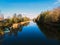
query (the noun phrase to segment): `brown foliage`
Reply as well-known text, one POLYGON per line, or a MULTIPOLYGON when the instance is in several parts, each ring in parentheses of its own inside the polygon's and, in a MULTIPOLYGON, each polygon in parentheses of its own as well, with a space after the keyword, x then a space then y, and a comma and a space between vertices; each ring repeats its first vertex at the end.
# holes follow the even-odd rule
POLYGON ((41 13, 36 19, 38 22, 42 22, 46 23, 51 22, 60 22, 60 7, 56 8, 50 11, 46 11, 41 13))

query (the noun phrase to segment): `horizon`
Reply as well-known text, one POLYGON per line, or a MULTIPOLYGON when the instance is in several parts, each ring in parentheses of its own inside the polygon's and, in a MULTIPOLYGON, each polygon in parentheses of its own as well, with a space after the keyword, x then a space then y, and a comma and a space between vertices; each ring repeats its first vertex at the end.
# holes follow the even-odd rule
POLYGON ((0 8, 1 12, 4 16, 5 17, 11 16, 9 17, 13 16, 14 13, 19 14, 23 14, 21 15, 26 16, 32 19, 33 18, 37 17, 38 15, 39 14, 43 11, 50 10, 56 7, 60 6, 60 0, 0 0, 0 8))

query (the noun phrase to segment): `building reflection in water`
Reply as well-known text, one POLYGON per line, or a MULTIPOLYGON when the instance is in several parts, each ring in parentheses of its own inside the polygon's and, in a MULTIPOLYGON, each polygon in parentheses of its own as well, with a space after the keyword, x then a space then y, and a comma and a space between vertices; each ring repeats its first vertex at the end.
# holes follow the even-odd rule
POLYGON ((60 26, 49 25, 43 24, 45 25, 39 24, 41 25, 37 24, 41 31, 44 33, 47 38, 47 39, 51 39, 60 40, 60 32, 59 29, 60 31, 60 26))

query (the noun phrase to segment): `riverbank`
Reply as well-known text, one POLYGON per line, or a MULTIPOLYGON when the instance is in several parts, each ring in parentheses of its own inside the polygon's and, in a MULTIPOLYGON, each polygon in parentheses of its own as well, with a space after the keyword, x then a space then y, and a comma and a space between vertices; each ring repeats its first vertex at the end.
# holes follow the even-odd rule
POLYGON ((60 34, 59 36, 60 32, 59 33, 60 29, 60 7, 56 8, 52 10, 43 12, 39 15, 38 16, 34 21, 35 22, 36 22, 38 26, 41 30, 47 37, 53 39, 51 38, 56 39, 60 39, 60 34))
POLYGON ((16 23, 12 24, 11 28, 12 27, 14 29, 18 28, 22 25, 24 25, 30 22, 31 21, 26 21, 24 22, 16 23))

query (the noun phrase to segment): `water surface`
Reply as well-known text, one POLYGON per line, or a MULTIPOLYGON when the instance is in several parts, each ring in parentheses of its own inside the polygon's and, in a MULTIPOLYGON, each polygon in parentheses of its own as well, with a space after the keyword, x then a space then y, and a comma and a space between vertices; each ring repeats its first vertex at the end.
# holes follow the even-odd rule
POLYGON ((11 31, 7 29, 5 30, 5 34, 1 37, 0 42, 1 45, 50 45, 48 44, 53 45, 59 45, 59 43, 60 41, 56 40, 51 40, 47 39, 46 35, 44 34, 38 26, 37 24, 32 21, 30 21, 30 23, 24 26, 22 26, 17 30, 13 30, 11 31))

